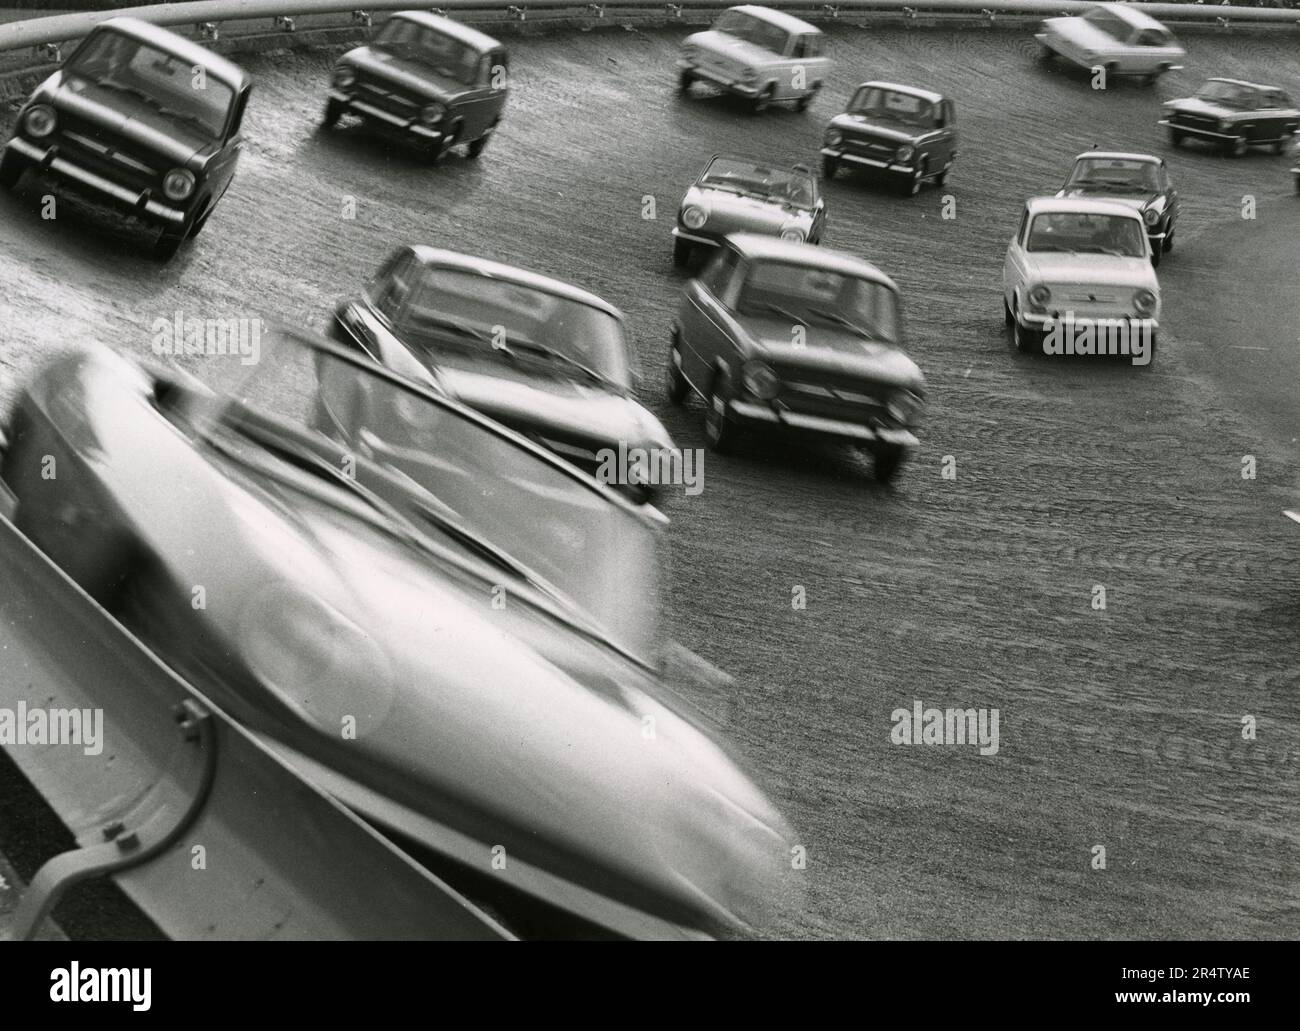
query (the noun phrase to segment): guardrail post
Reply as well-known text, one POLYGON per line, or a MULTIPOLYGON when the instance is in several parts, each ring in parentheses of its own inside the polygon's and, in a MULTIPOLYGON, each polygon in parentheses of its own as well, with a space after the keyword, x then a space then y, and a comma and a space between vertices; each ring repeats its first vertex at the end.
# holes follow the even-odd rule
POLYGON ((990 9, 984 8, 986 9, 981 9, 981 15, 987 19, 990 25, 994 25, 996 18, 996 13, 990 9))
POLYGON ((295 32, 295 21, 294 17, 285 15, 276 15, 274 23, 276 27, 288 32, 295 32))
POLYGON ((906 19, 913 21, 917 19, 918 12, 916 8, 908 6, 903 8, 903 13, 906 19))
POLYGON ((214 22, 204 22, 198 24, 197 28, 201 39, 215 41, 219 41, 219 26, 214 22))
POLYGON ((362 10, 354 10, 351 14, 351 19, 353 24, 360 24, 367 28, 372 27, 372 16, 368 11, 362 10))
POLYGON ((839 5, 829 4, 822 4, 822 11, 828 13, 830 17, 838 19, 840 9, 839 5))
POLYGON ((603 4, 591 3, 587 3, 587 10, 595 12, 597 17, 603 19, 605 15, 605 7, 603 4))
POLYGON ((526 8, 522 6, 512 5, 507 7, 507 13, 514 16, 519 20, 522 21, 526 20, 526 8))
POLYGON ((38 57, 48 57, 58 64, 62 62, 60 45, 56 43, 45 43, 33 48, 38 57))

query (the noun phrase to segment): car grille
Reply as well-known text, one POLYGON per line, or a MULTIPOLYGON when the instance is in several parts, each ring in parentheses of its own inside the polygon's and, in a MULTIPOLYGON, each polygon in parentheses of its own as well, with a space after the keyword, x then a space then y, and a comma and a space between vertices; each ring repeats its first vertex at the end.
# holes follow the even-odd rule
POLYGON ((697 62, 700 67, 716 74, 728 80, 739 80, 743 79, 744 66, 737 60, 701 51, 697 58, 697 62))
POLYGON ((1050 288, 1052 296, 1048 305, 1049 311, 1063 315, 1071 311, 1078 317, 1111 317, 1131 314, 1134 310, 1132 301, 1136 288, 1118 288, 1113 285, 1099 285, 1093 286, 1072 284, 1067 286, 1054 286, 1050 288))
POLYGON ((780 405, 793 412, 865 424, 873 422, 893 422, 886 412, 886 401, 895 388, 881 384, 843 377, 811 377, 806 370, 786 369, 774 369, 782 382, 777 401, 780 405))
POLYGON ((1218 119, 1206 116, 1183 113, 1175 113, 1171 120, 1176 124, 1186 126, 1190 128, 1218 131, 1219 123, 1218 119))
POLYGON ((892 141, 887 141, 859 134, 845 134, 843 138, 843 146, 845 151, 850 154, 880 160, 893 160, 895 153, 900 145, 892 141))
POLYGON ((156 167, 156 158, 143 157, 136 154, 120 152, 115 145, 116 141, 110 136, 104 136, 91 129, 68 126, 59 134, 57 141, 60 156, 78 166, 130 189, 141 191, 158 187, 162 170, 156 167))
POLYGON ((382 85, 363 81, 358 83, 356 93, 357 98, 381 110, 406 119, 415 119, 422 105, 420 101, 408 98, 382 85))

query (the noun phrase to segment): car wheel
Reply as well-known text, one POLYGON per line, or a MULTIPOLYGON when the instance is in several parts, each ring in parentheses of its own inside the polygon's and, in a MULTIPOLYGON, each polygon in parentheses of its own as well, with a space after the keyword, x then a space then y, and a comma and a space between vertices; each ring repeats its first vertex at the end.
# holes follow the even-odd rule
POLYGON ((691 87, 695 80, 694 73, 690 70, 681 70, 678 82, 678 92, 683 95, 689 94, 691 87))
POLYGON ((823 178, 828 179, 834 178, 838 171, 839 167, 839 159, 831 156, 824 155, 822 161, 823 178))
POLYGON ((1174 236, 1175 232, 1172 224, 1170 224, 1163 242, 1163 251, 1166 253, 1172 251, 1174 242, 1174 236))
POLYGON ((796 109, 800 112, 806 112, 815 98, 821 86, 814 86, 812 90, 799 98, 796 102, 796 109))
POLYGON ((928 171, 926 160, 918 160, 918 161, 910 177, 904 181, 903 187, 906 194, 910 196, 915 196, 919 194, 928 171))
POLYGON ((469 158, 476 159, 480 156, 484 149, 487 145, 497 126, 496 121, 487 128, 482 136, 468 144, 467 149, 467 154, 469 158))
POLYGON ((704 423, 706 442, 710 450, 719 453, 725 453, 733 447, 737 431, 727 412, 728 399, 723 374, 717 374, 707 402, 704 423))
POLYGON ((1168 130, 1168 135, 1171 146, 1177 148, 1181 146, 1183 142, 1185 133, 1170 126, 1168 130))
POLYGON ((187 234, 187 239, 192 239, 198 236, 205 226, 208 219, 215 204, 207 203, 204 207, 201 216, 193 222, 187 234))
POLYGON ((693 252, 693 246, 691 242, 678 237, 674 239, 673 256, 674 265, 680 268, 684 268, 688 265, 693 252))
POLYGON ((896 477, 906 457, 906 449, 900 445, 892 444, 879 444, 873 450, 874 466, 873 471, 876 481, 883 484, 892 482, 896 477))
POLYGON ((12 190, 17 184, 26 169, 26 165, 23 159, 5 150, 0 159, 0 186, 7 190, 12 190))
POLYGON ((1286 144, 1283 140, 1279 140, 1274 142, 1271 149, 1274 154, 1279 156, 1285 153, 1286 148, 1286 144))
POLYGON ((1041 45, 1039 56, 1040 60, 1045 62, 1049 62, 1055 59, 1057 55, 1055 51, 1049 46, 1045 45, 1041 45))
POLYGON ((1159 267, 1163 251, 1163 241, 1161 241, 1161 245, 1152 248, 1151 259, 1151 263, 1153 267, 1159 267))
POLYGON ((175 231, 168 229, 162 229, 152 249, 152 255, 154 259, 163 262, 169 261, 175 254, 188 235, 189 226, 179 231, 175 231))
POLYGON ((1231 140, 1228 146, 1230 155, 1235 158, 1240 158, 1246 154, 1248 147, 1248 142, 1246 136, 1237 136, 1231 140))
POLYGON ((438 165, 449 152, 458 144, 461 127, 457 122, 447 134, 425 152, 426 162, 430 165, 438 165))
POLYGON ((1015 319, 1013 314, 1009 305, 1004 296, 1004 325, 1009 330, 1013 328, 1015 324, 1015 319))
POLYGON ((1013 317, 1013 324, 1012 329, 1014 342, 1018 351, 1023 354, 1029 354, 1042 353, 1042 342, 1041 334, 1027 327, 1023 326, 1019 319, 1013 317))
POLYGON ((1115 80, 1118 73, 1118 64, 1111 62, 1103 65, 1105 88, 1109 89, 1115 80))
POLYGON ((943 187, 947 183, 951 168, 951 163, 949 163, 935 176, 933 181, 937 187, 943 187))
POLYGON ((343 114, 344 110, 343 105, 332 98, 327 101, 322 119, 322 125, 326 128, 332 128, 336 126, 343 114))
POLYGON ((681 355, 679 334, 674 331, 670 348, 669 360, 666 375, 666 398, 673 406, 680 406, 685 400, 690 390, 689 385, 680 368, 681 355))
POLYGON ((760 114, 766 111, 770 106, 774 99, 775 93, 775 87, 770 84, 764 87, 754 99, 752 103, 751 108, 753 114, 760 114))

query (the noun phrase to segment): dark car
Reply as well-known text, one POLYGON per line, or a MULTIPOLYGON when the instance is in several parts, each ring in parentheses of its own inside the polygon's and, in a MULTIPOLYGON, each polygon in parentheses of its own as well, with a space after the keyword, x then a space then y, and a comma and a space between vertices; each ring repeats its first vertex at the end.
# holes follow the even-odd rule
POLYGON ((182 242, 199 234, 233 178, 242 142, 240 127, 252 83, 247 74, 229 61, 169 31, 135 19, 123 17, 100 22, 57 72, 40 84, 19 113, 15 133, 0 156, 0 185, 12 189, 26 170, 32 170, 97 206, 132 215, 161 230, 153 252, 162 260, 170 259, 182 242))
MULTIPOLYGON (((620 312, 599 297, 560 281, 492 261, 428 247, 401 247, 389 259, 364 294, 339 305, 330 331, 335 338, 402 374, 418 379, 521 433, 591 473, 602 464, 604 451, 624 445, 662 452, 674 450, 672 439, 657 418, 637 401, 634 391, 637 367, 620 312)), ((649 500, 655 491, 637 491, 636 497, 649 500)))
POLYGON ((5 428, 0 475, 16 500, 15 525, 164 662, 302 774, 397 842, 403 850, 521 933, 683 938, 734 932, 762 918, 785 888, 798 892, 799 874, 789 875, 792 834, 780 815, 677 698, 692 659, 664 641, 660 603, 665 516, 627 500, 502 426, 335 345, 276 330, 262 335, 262 360, 251 369, 223 355, 186 356, 185 369, 143 367, 101 346, 58 356, 21 391, 5 428), (352 434, 333 440, 310 425, 319 407, 346 411, 352 434))
POLYGON ((689 282, 672 328, 667 380, 668 400, 680 405, 692 391, 706 401, 705 436, 712 449, 726 451, 741 428, 766 428, 838 439, 854 443, 874 456, 876 479, 890 481, 917 440, 913 432, 924 406, 924 377, 902 348, 905 338, 899 290, 875 265, 833 250, 750 234, 728 236, 700 277, 689 282))
POLYGON ((1162 254, 1172 250, 1179 207, 1178 194, 1172 183, 1165 161, 1160 157, 1136 153, 1090 151, 1077 156, 1068 178, 1056 197, 1095 197, 1120 201, 1140 212, 1146 225, 1152 253, 1152 265, 1159 265, 1162 254))
POLYGON ((843 113, 835 117, 827 127, 821 151, 825 178, 833 178, 842 164, 881 173, 897 179, 909 195, 916 195, 927 180, 943 186, 957 154, 955 110, 952 101, 933 91, 886 82, 866 82, 858 87, 843 113))
POLYGON ((1214 78, 1207 81, 1192 97, 1164 103, 1165 117, 1158 123, 1167 128, 1171 144, 1178 147, 1187 137, 1206 141, 1235 156, 1243 156, 1249 147, 1266 146, 1281 155, 1300 126, 1300 112, 1288 94, 1278 87, 1225 78, 1214 78))
POLYGON ((380 29, 369 45, 346 52, 334 69, 323 124, 333 127, 345 113, 362 117, 369 126, 414 144, 429 162, 436 163, 454 147, 465 144, 469 158, 478 158, 499 124, 508 91, 508 57, 502 44, 485 34, 447 18, 419 11, 396 12, 380 29))

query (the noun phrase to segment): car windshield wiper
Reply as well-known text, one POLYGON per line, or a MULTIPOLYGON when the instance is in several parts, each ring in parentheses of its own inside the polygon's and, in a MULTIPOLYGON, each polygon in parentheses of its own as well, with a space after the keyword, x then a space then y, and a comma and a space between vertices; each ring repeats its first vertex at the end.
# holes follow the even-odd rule
POLYGON ((1082 246, 1074 248, 1074 253, 1101 253, 1115 256, 1126 257, 1134 257, 1136 256, 1117 248, 1107 247, 1096 245, 1082 246))
POLYGON ((567 354, 551 346, 527 340, 516 340, 511 342, 508 353, 512 353, 516 350, 560 361, 582 372, 595 381, 621 390, 618 384, 602 373, 567 354))
POLYGON ((764 302, 758 302, 752 306, 765 311, 772 312, 788 320, 793 324, 804 325, 808 325, 808 319, 781 306, 770 302, 762 301, 764 302))
POLYGON ((490 344, 500 350, 506 349, 495 344, 492 336, 479 328, 451 319, 421 313, 414 322, 416 328, 431 327, 449 332, 455 335, 481 342, 490 344))
POLYGON ((868 322, 865 327, 838 313, 821 309, 809 309, 812 314, 848 329, 857 335, 869 340, 882 340, 887 339, 874 325, 868 322))
POLYGON ((208 136, 216 136, 210 125, 200 116, 190 112, 183 112, 172 109, 159 104, 153 104, 158 112, 195 126, 208 136))
POLYGON ((160 106, 156 98, 137 87, 133 86, 111 79, 94 79, 96 85, 133 96, 147 105, 156 109, 160 106))

